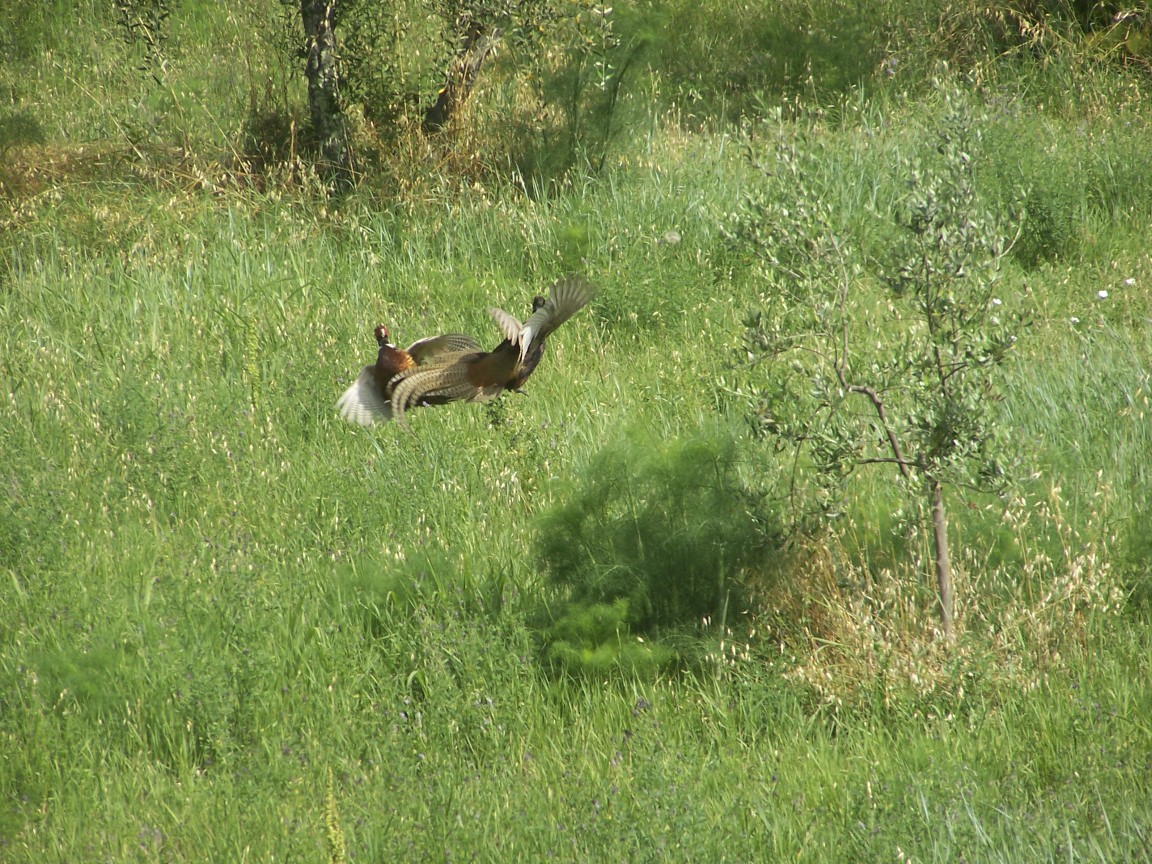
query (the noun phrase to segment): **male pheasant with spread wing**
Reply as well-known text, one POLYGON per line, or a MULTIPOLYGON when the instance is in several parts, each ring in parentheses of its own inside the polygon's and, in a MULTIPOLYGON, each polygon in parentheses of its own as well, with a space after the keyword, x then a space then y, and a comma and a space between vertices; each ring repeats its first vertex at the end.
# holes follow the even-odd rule
MULTIPOLYGON (((379 324, 374 331, 379 347, 376 364, 364 366, 357 378, 337 401, 337 407, 344 419, 366 426, 391 419, 393 412, 391 401, 393 393, 393 380, 399 375, 427 364, 444 355, 456 356, 460 351, 480 351, 480 345, 472 337, 462 334, 449 334, 418 340, 404 350, 390 343, 387 328, 379 324)), ((443 400, 418 400, 413 404, 438 404, 443 400)))

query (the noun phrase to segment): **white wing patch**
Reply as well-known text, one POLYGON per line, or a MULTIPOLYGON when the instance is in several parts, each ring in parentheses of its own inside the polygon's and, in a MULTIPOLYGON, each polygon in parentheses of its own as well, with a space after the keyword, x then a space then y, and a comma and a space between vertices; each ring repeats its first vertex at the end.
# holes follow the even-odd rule
POLYGON ((370 426, 377 422, 386 422, 392 418, 392 408, 388 401, 384 400, 379 393, 374 377, 374 366, 365 366, 357 378, 337 401, 337 407, 343 419, 365 426, 370 426))

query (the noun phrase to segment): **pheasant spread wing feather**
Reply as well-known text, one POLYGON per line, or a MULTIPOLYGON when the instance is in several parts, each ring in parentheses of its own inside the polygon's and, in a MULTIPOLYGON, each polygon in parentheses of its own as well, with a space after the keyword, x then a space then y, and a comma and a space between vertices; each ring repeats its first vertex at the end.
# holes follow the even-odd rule
POLYGON ((382 395, 376 385, 373 366, 365 366, 352 384, 337 401, 337 407, 343 419, 362 425, 369 426, 378 421, 386 421, 392 418, 393 410, 391 405, 382 395))
POLYGON ((544 338, 572 316, 591 300, 595 293, 594 287, 583 277, 567 277, 559 280, 551 286, 548 299, 545 304, 530 315, 521 329, 519 346, 522 363, 533 340, 544 338))
POLYGON ((514 345, 518 344, 522 329, 522 325, 520 321, 509 313, 501 309, 492 307, 488 310, 496 322, 503 335, 514 345))
POLYGON ((406 371, 394 377, 390 383, 392 394, 391 403, 392 415, 405 427, 404 414, 406 409, 426 400, 434 400, 438 402, 467 401, 476 398, 480 390, 468 380, 469 362, 477 356, 476 352, 458 352, 443 355, 432 364, 406 371))
POLYGON ((465 334, 452 333, 422 339, 415 342, 406 349, 408 353, 418 365, 424 365, 443 355, 465 351, 478 351, 482 348, 474 338, 465 334))

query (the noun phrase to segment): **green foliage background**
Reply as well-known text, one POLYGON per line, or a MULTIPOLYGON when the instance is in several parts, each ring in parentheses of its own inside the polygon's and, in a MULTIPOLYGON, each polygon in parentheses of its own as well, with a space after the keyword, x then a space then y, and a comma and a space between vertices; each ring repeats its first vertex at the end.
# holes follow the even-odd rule
MULTIPOLYGON (((309 167, 303 86, 279 3, 173 4, 157 52, 127 39, 111 5, 16 2, 0 10, 0 743, 0 858, 6 861, 359 859, 756 860, 1141 860, 1147 857, 1152 700, 1148 614, 1150 207, 1148 84, 1138 20, 1083 22, 1065 6, 918 3, 641 4, 610 14, 589 6, 540 32, 538 54, 509 49, 497 56, 458 127, 433 140, 405 127, 356 129, 368 159, 359 189, 340 201, 323 195, 309 167), (982 110, 974 183, 989 206, 1023 206, 1022 232, 1002 275, 1003 303, 1031 322, 1004 369, 1003 397, 991 410, 1022 456, 1016 483, 1002 496, 955 490, 961 629, 955 650, 941 651, 907 500, 878 475, 850 485, 839 522, 818 540, 776 532, 811 465, 791 463, 745 431, 766 372, 743 352, 744 320, 774 292, 773 272, 728 232, 778 147, 811 146, 810 176, 834 228, 854 238, 861 266, 887 253, 904 162, 929 150, 945 101, 927 82, 945 59, 949 82, 982 110), (401 342, 451 329, 496 339, 487 306, 525 312, 534 292, 572 269, 599 285, 597 300, 556 333, 525 397, 414 412, 411 431, 342 425, 332 404, 373 351, 372 326, 384 321, 401 342)), ((856 281, 860 327, 884 350, 885 286, 856 281)))

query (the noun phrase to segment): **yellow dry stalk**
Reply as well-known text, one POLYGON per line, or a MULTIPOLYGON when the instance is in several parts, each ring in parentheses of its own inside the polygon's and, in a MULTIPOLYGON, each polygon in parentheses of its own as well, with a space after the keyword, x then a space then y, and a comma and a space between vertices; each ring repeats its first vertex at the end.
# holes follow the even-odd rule
POLYGON ((260 378, 259 364, 260 340, 254 317, 250 316, 245 319, 245 340, 244 365, 250 389, 250 400, 254 411, 259 412, 261 405, 260 378))
POLYGON ((324 811, 324 818, 329 850, 329 858, 330 864, 346 864, 346 846, 344 833, 340 822, 335 793, 333 775, 331 768, 329 769, 324 811))

